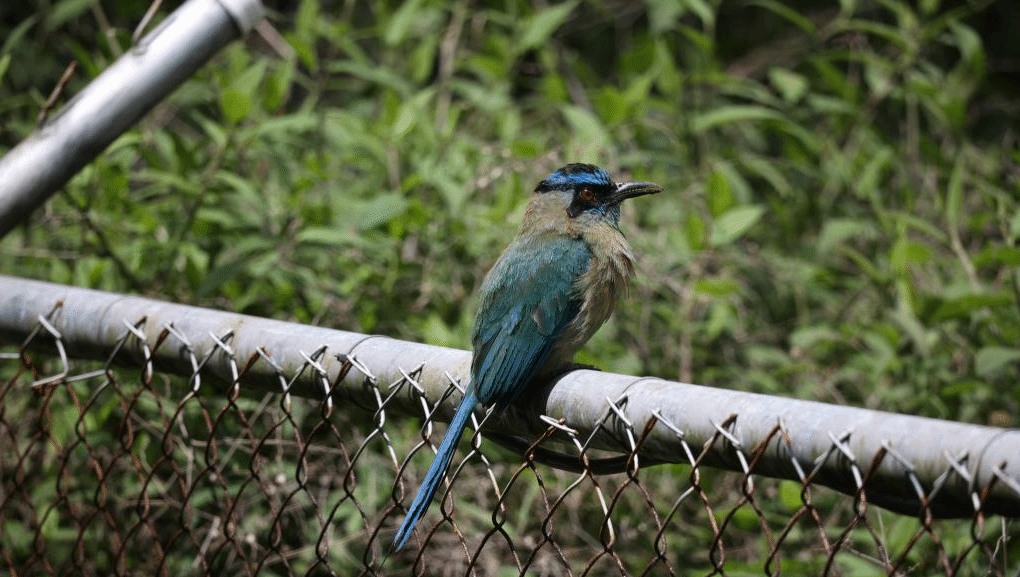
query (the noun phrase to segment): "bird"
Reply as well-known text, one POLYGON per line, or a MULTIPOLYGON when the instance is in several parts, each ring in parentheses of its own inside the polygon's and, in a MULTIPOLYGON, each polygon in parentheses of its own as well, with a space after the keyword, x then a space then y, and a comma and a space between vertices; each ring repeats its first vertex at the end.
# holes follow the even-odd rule
POLYGON ((518 233, 482 281, 479 293, 479 304, 472 330, 473 353, 469 384, 431 464, 393 540, 391 551, 401 549, 435 496, 470 417, 478 404, 499 409, 511 404, 532 379, 555 376, 569 370, 575 353, 611 315, 617 300, 634 274, 634 253, 619 228, 622 201, 626 199, 661 192, 663 187, 649 182, 614 182, 606 171, 596 165, 575 163, 555 170, 535 187, 518 233))

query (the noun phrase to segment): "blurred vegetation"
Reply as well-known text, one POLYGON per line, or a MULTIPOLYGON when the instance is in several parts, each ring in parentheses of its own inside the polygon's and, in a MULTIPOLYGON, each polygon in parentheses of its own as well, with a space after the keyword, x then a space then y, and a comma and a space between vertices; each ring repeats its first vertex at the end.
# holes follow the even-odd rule
MULTIPOLYGON (((270 17, 292 51, 255 36, 229 47, 92 163, 28 222, 0 242, 0 268, 4 273, 463 348, 468 348, 475 288, 512 236, 533 184, 566 161, 597 162, 618 176, 660 182, 669 192, 627 204, 622 226, 640 257, 639 275, 629 298, 578 359, 609 370, 1001 426, 1020 426, 1020 151, 1020 61, 1018 8, 1009 0, 938 1, 614 0, 562 3, 409 1, 370 3, 301 0, 271 4, 270 17)), ((148 2, 55 1, 0 6, 0 153, 30 134, 47 97, 72 59, 79 66, 59 102, 64 102, 130 47, 130 37, 148 2)))
MULTIPOLYGON (((1020 26, 1010 2, 797 2, 570 2, 539 8, 524 2, 452 3, 418 0, 383 4, 280 2, 269 11, 294 54, 256 38, 230 47, 114 144, 21 228, 3 240, 0 266, 6 273, 467 348, 476 284, 513 234, 531 186, 565 161, 595 161, 619 175, 659 181, 670 193, 628 204, 623 226, 641 258, 636 289, 581 357, 606 369, 984 423, 1018 425, 1020 176, 1017 142, 1020 53, 1007 32, 1020 26)), ((46 4, 9 4, 0 10, 0 146, 5 151, 32 131, 43 102, 71 60, 80 66, 60 101, 65 101, 125 50, 146 2, 108 3, 67 0, 46 4)))

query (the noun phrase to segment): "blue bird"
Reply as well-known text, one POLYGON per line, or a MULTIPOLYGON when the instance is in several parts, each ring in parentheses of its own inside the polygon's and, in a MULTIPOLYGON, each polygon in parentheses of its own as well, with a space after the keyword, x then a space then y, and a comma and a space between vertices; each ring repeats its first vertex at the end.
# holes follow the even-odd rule
POLYGON ((394 549, 401 549, 433 499, 476 404, 504 408, 536 377, 552 377, 568 368, 575 353, 610 316, 617 298, 633 274, 633 252, 618 227, 622 200, 662 191, 660 186, 646 182, 614 183, 605 170, 589 164, 570 164, 554 172, 536 186, 518 234, 486 276, 481 286, 479 307, 473 327, 471 381, 431 465, 393 541, 394 549))

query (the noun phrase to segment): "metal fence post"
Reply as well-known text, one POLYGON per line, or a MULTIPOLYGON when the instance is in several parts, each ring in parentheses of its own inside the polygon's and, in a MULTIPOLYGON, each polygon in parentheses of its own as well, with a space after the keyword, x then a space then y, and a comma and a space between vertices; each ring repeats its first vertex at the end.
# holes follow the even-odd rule
POLYGON ((0 159, 0 239, 4 236, 157 103, 173 91, 224 46, 248 31, 263 18, 260 0, 188 0, 95 79, 50 120, 0 159))

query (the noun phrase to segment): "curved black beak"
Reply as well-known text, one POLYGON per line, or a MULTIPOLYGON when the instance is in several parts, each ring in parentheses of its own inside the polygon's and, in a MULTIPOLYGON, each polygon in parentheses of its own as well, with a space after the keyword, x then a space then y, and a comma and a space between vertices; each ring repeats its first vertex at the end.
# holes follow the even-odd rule
POLYGON ((664 189, 659 185, 649 182, 625 182, 616 184, 616 190, 612 195, 613 202, 618 203, 626 199, 660 192, 664 189))

